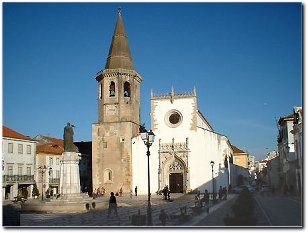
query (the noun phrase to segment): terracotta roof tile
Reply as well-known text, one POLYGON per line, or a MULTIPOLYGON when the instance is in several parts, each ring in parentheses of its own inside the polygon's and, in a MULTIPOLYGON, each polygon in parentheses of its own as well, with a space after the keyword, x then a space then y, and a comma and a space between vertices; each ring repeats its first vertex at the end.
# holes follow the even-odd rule
POLYGON ((232 149, 234 153, 245 153, 245 152, 233 145, 231 145, 232 149))
MULTIPOLYGON (((64 141, 61 139, 59 139, 47 136, 41 135, 39 135, 40 139, 38 140, 40 141, 38 145, 37 146, 37 153, 41 153, 56 154, 62 154, 64 151, 64 141), (43 139, 45 140, 42 140, 43 139)), ((74 147, 77 151, 78 149, 78 148, 75 144, 74 147)))
POLYGON ((29 137, 15 131, 3 125, 3 130, 2 134, 3 132, 2 136, 5 137, 13 138, 22 139, 34 141, 36 140, 34 140, 29 137))
POLYGON ((36 149, 37 153, 41 153, 56 154, 62 154, 63 150, 63 146, 62 148, 60 145, 53 143, 47 143, 45 144, 37 145, 36 149))

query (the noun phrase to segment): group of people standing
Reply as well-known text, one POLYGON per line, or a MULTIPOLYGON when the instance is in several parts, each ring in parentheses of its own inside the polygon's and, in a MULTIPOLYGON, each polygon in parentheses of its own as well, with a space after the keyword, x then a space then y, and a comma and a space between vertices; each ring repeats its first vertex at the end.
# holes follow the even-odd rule
POLYGON ((170 202, 170 191, 168 185, 167 185, 163 188, 162 192, 164 196, 164 200, 169 200, 170 202))
POLYGON ((105 193, 105 188, 103 187, 100 188, 99 186, 97 189, 96 188, 92 194, 93 199, 97 198, 98 197, 103 196, 105 193))

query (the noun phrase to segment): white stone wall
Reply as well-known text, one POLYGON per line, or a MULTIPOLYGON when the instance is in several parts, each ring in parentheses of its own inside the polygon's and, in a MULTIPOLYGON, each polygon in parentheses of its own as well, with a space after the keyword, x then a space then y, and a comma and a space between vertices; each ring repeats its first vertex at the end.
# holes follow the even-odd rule
MULTIPOLYGON (((174 99, 173 103, 168 99, 158 99, 152 100, 152 130, 156 136, 154 144, 150 148, 151 155, 150 158, 150 172, 151 194, 155 193, 158 189, 159 149, 159 140, 163 143, 171 143, 173 138, 175 143, 184 143, 188 137, 188 146, 190 150, 188 156, 189 182, 189 189, 188 191, 198 189, 203 193, 205 188, 212 192, 212 168, 210 162, 214 160, 214 175, 216 182, 216 191, 220 186, 227 187, 229 180, 229 170, 224 167, 224 161, 226 154, 230 155, 232 150, 228 141, 227 137, 210 131, 210 127, 201 116, 198 115, 196 109, 196 98, 192 96, 191 98, 174 99), (182 117, 182 123, 177 127, 171 127, 166 124, 166 114, 171 110, 175 110, 181 113, 182 117)), ((132 155, 133 185, 132 192, 137 185, 139 194, 146 194, 148 186, 147 164, 146 147, 140 137, 132 138, 132 155)))

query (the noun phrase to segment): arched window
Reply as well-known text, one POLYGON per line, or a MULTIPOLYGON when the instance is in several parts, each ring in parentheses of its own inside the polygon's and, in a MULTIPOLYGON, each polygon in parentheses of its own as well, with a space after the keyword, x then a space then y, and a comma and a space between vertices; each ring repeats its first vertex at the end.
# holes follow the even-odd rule
POLYGON ((112 80, 109 87, 110 96, 109 94, 110 97, 114 97, 115 95, 115 84, 112 80))
POLYGON ((130 83, 126 81, 124 84, 124 97, 130 97, 130 83))
POLYGON ((102 83, 100 83, 99 88, 99 99, 102 99, 103 94, 101 93, 103 93, 102 88, 103 90, 102 86, 102 83))
POLYGON ((104 181, 108 183, 108 182, 112 182, 112 178, 113 180, 112 175, 112 171, 110 169, 106 169, 104 173, 104 181))

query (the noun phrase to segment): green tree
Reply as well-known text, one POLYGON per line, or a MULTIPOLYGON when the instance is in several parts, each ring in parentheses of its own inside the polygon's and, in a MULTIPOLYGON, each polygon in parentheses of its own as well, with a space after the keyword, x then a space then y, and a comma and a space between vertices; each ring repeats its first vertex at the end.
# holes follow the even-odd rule
POLYGON ((32 193, 33 198, 35 196, 39 196, 40 194, 39 189, 38 191, 37 185, 38 184, 34 183, 32 193))

